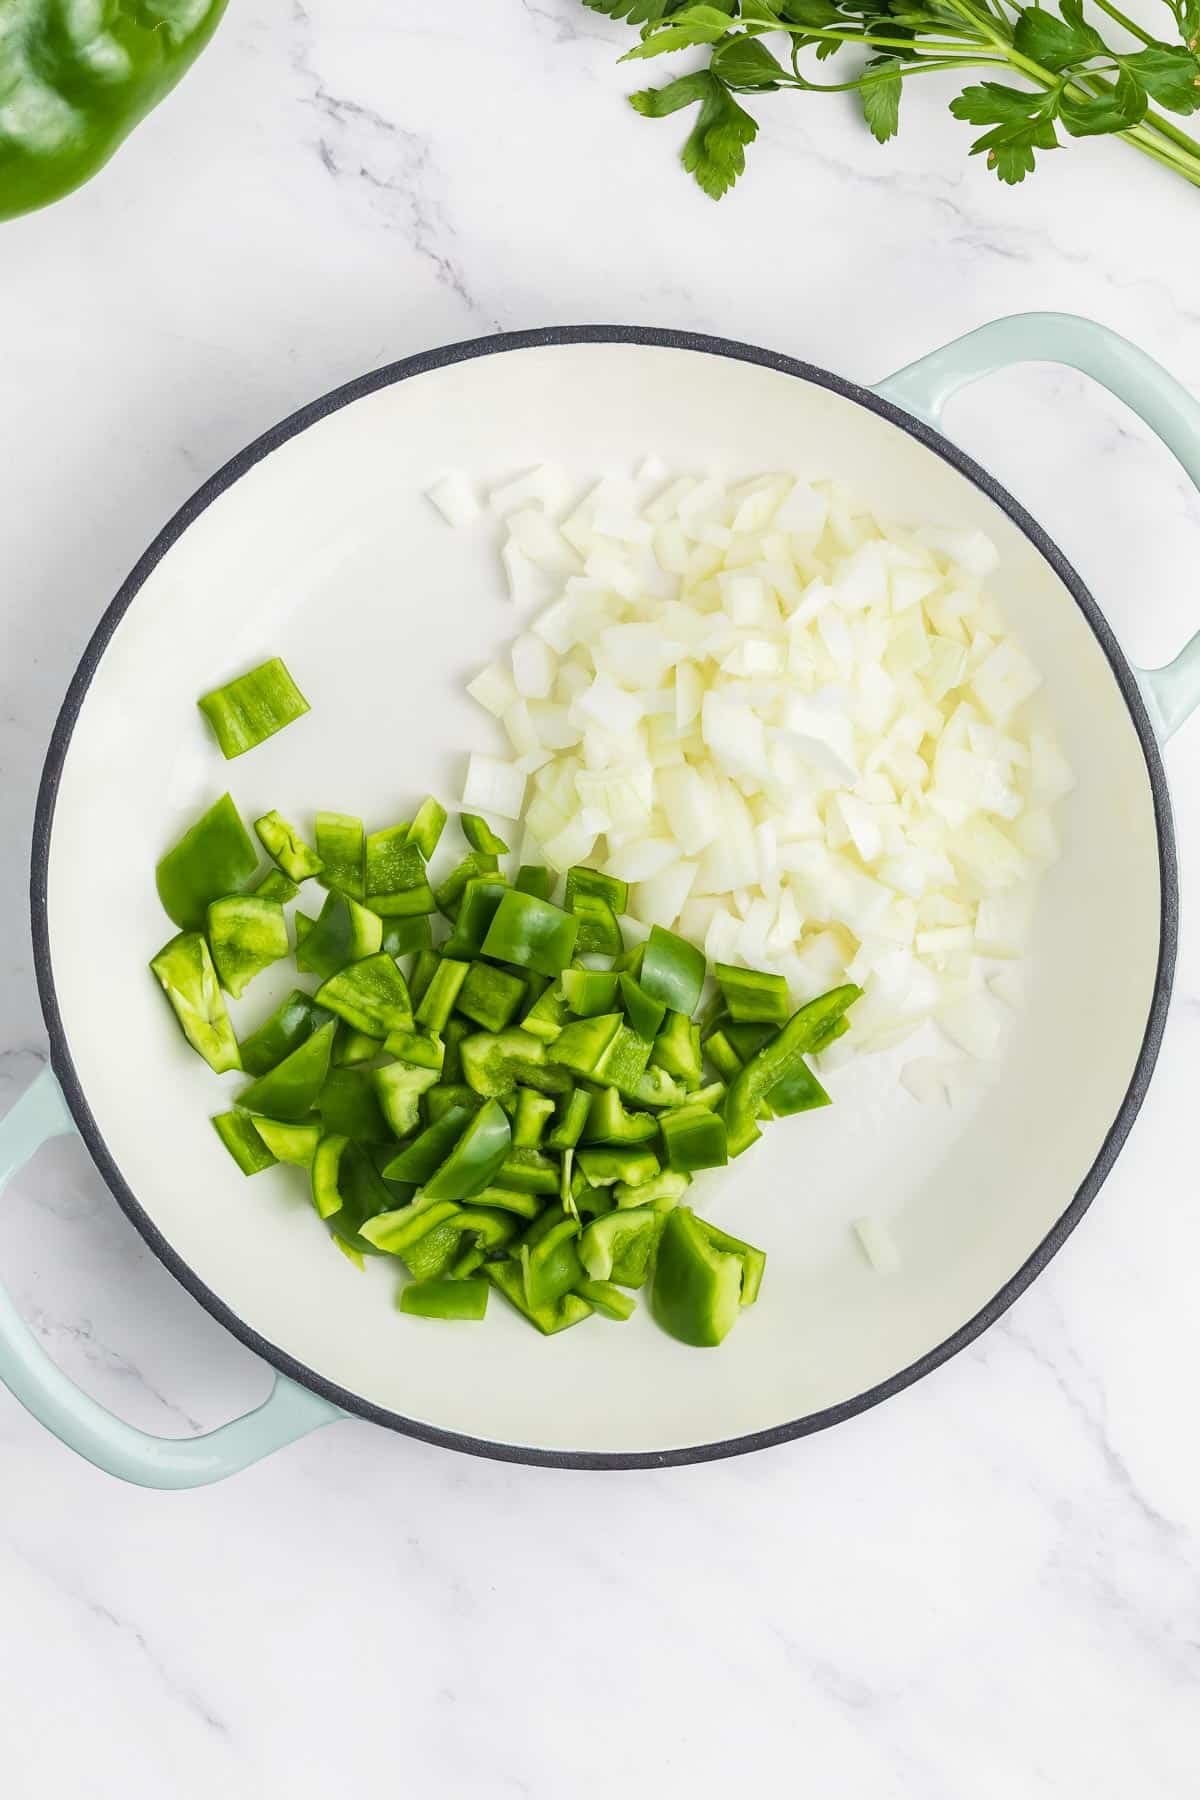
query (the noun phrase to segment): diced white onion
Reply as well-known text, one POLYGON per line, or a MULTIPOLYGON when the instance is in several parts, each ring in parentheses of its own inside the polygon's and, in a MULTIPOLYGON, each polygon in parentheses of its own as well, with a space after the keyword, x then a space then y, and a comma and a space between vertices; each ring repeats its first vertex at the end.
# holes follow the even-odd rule
POLYGON ((426 491, 426 497, 450 526, 461 529, 478 519, 481 509, 474 487, 465 475, 457 471, 449 471, 433 483, 426 491))
POLYGON ((469 756, 462 797, 463 805, 467 810, 497 814, 505 819, 516 820, 521 816, 527 777, 514 763, 506 762, 476 751, 469 756))

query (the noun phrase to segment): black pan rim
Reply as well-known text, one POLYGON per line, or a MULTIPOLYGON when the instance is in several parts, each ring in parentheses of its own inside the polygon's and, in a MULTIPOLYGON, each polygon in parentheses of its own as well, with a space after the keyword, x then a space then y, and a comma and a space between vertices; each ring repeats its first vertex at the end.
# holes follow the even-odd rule
POLYGON ((964 1349, 1005 1312, 1050 1261, 1082 1218, 1113 1167, 1145 1098, 1162 1042, 1174 974, 1179 922, 1178 868, 1169 794, 1159 746, 1135 676, 1092 594, 1062 552, 1020 503, 981 466, 929 426, 868 389, 801 360, 726 338, 664 328, 596 325, 536 328, 458 342, 383 366, 331 391, 295 412, 247 446, 199 488, 156 537, 107 608, 82 655, 55 724, 39 785, 32 845, 30 892, 35 975, 50 1042, 50 1061, 78 1130, 120 1207, 161 1262, 191 1295, 241 1342, 284 1375, 352 1415, 435 1445, 502 1461, 568 1469, 641 1469, 688 1465, 756 1451, 809 1435, 855 1417, 917 1382, 964 1349), (1105 654, 1141 744, 1152 792, 1160 870, 1160 938, 1154 990, 1141 1046, 1128 1089, 1087 1175, 1049 1233, 989 1302, 947 1338, 895 1375, 832 1407, 737 1438, 655 1452, 555 1451, 481 1439, 406 1418, 343 1390, 263 1338, 210 1290, 166 1240, 125 1181, 90 1110, 74 1065, 58 1005, 49 939, 47 899, 50 844, 59 782, 79 712, 114 631, 153 570, 201 513, 272 451, 333 413, 387 386, 482 356, 582 344, 629 344, 680 350, 746 362, 822 387, 889 421, 949 464, 1003 510, 1035 547, 1068 589, 1105 654))

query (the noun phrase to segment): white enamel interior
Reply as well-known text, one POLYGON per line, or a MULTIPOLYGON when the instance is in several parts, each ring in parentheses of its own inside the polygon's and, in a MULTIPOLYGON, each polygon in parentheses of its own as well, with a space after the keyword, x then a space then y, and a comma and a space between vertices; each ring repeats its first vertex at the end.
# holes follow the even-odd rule
MULTIPOLYGON (((492 355, 424 374, 358 400, 281 446, 223 494, 177 542, 134 599, 94 675, 66 759, 52 832, 48 898, 53 973, 71 1055, 98 1126, 129 1187, 183 1262, 246 1324, 311 1371, 376 1406, 443 1430, 551 1451, 654 1452, 742 1437, 844 1402, 911 1365, 984 1308, 1050 1232, 1090 1168, 1122 1104, 1144 1035, 1158 957, 1160 884, 1150 786, 1141 747, 1105 657, 1067 589, 1015 525, 961 475, 896 427, 817 385, 713 354, 631 345, 576 345, 492 355), (1045 885, 1033 953, 1032 997, 998 1078, 969 1109, 919 1107, 893 1083, 894 1061, 865 1060, 833 1079, 834 1107, 775 1127, 736 1167, 698 1184, 697 1208, 769 1251, 763 1295, 717 1354, 684 1349, 661 1334, 642 1310, 625 1327, 601 1321, 543 1341, 496 1298, 482 1327, 453 1327, 401 1317, 392 1306, 395 1276, 379 1261, 361 1275, 336 1253, 312 1214, 295 1170, 243 1179, 207 1123, 239 1083, 215 1078, 185 1045, 145 965, 170 932, 154 893, 153 864, 182 827, 228 786, 248 821, 270 806, 304 822, 318 806, 361 813, 376 826, 396 821, 428 789, 455 800, 466 747, 490 745, 489 723, 462 695, 463 682, 517 627, 497 576, 494 530, 451 532, 421 496, 430 479, 448 465, 494 480, 551 457, 581 477, 630 467, 651 450, 675 468, 751 473, 778 467, 842 479, 898 516, 984 526, 1002 551, 996 590, 1047 677, 1047 699, 1081 784, 1062 811, 1067 853, 1045 885), (195 696, 272 653, 283 654, 312 703, 311 716, 246 757, 225 765, 202 728, 195 696), (903 1256, 899 1274, 880 1278, 865 1265, 847 1222, 865 1211, 887 1218, 903 1256)), ((234 1014, 244 1024, 264 1014, 290 983, 264 976, 234 1014)))

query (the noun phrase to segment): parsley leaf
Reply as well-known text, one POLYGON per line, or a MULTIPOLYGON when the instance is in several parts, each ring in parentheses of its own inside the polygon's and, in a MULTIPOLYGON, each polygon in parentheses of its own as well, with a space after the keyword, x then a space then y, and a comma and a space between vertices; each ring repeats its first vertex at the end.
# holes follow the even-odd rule
POLYGON ((582 0, 589 8, 618 20, 628 20, 629 24, 639 25, 657 23, 682 9, 689 4, 689 0, 582 0))
POLYGON ((899 112, 902 88, 902 65, 897 57, 885 57, 872 62, 860 80, 859 89, 866 122, 877 142, 882 144, 897 133, 899 126, 899 112))
POLYGON ((1126 130, 1140 122, 1145 115, 1148 104, 1147 92, 1127 70, 1122 69, 1112 90, 1085 101, 1064 97, 1060 109, 1063 126, 1074 137, 1098 136, 1126 130))
POLYGON ((758 127, 754 119, 739 106, 722 82, 708 73, 709 88, 702 101, 699 117, 682 153, 683 164, 710 198, 720 199, 744 171, 746 146, 756 138, 758 127))
POLYGON ((758 38, 736 35, 730 37, 713 51, 711 67, 727 85, 737 89, 768 90, 776 88, 785 73, 780 63, 758 38))
POLYGON ((1060 72, 1097 55, 1105 54, 1106 46, 1098 33, 1082 19, 1081 4, 1072 5, 1070 0, 1063 0, 1062 11, 1064 16, 1061 20, 1048 10, 1036 5, 1028 7, 1021 13, 1014 30, 1014 44, 1017 51, 1052 71, 1060 72))
POLYGON ((730 17, 717 6, 709 4, 687 6, 623 56, 622 61, 644 59, 699 45, 713 44, 729 31, 730 17))
POLYGON ((1154 100, 1177 114, 1188 115, 1200 109, 1200 59, 1188 48, 1155 44, 1135 54, 1119 57, 1121 67, 1131 73, 1154 100))
POLYGON ((1022 181, 1036 166, 1035 152, 1059 147, 1053 120, 1058 108, 1058 90, 1037 92, 1015 89, 992 81, 970 86, 950 104, 952 115, 969 123, 994 126, 971 145, 972 154, 985 154, 988 165, 1003 183, 1014 185, 1022 181))

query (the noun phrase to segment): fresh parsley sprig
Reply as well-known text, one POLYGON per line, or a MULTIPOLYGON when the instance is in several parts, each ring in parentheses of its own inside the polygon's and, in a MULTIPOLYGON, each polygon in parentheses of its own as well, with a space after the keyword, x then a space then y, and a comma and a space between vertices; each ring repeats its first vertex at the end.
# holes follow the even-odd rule
POLYGON ((989 76, 968 86, 950 103, 953 116, 983 130, 970 146, 1005 183, 1016 184, 1035 170, 1038 154, 1060 147, 1063 139, 1113 134, 1200 187, 1200 144, 1165 115, 1186 116, 1200 110, 1200 0, 1165 0, 1180 42, 1158 40, 1107 0, 1091 3, 1125 34, 1121 47, 1111 45, 1084 12, 1084 0, 1058 0, 1058 11, 1016 0, 708 0, 582 0, 590 8, 640 28, 640 40, 622 60, 640 60, 701 46, 709 52, 707 66, 630 96, 637 112, 656 119, 696 105, 698 112, 682 153, 683 164, 710 197, 720 199, 744 172, 746 149, 757 136, 758 124, 736 97, 783 89, 807 92, 858 91, 867 125, 880 144, 897 133, 904 84, 925 72, 991 70, 1020 78, 1021 86, 989 76), (806 52, 822 63, 848 48, 868 53, 846 81, 813 80, 801 66, 806 52), (779 56, 763 39, 780 35, 779 56))

